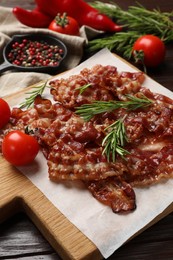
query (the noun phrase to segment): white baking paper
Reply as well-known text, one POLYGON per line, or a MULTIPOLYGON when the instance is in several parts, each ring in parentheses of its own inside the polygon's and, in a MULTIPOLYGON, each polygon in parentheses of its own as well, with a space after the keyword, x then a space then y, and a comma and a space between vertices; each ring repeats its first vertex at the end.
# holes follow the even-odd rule
MULTIPOLYGON (((131 213, 123 215, 116 214, 108 207, 103 205, 96 200, 92 196, 83 186, 81 182, 70 182, 66 185, 54 183, 49 180, 46 161, 41 152, 36 159, 40 167, 34 167, 35 164, 25 167, 21 167, 20 169, 31 181, 34 185, 38 187, 51 202, 86 236, 97 246, 104 258, 108 258, 111 254, 136 233, 146 226, 149 223, 157 216, 161 214, 173 201, 173 180, 170 180, 163 184, 158 184, 147 188, 135 189, 137 204, 137 209, 131 213)), ((59 76, 60 78, 75 74, 85 67, 91 68, 94 64, 113 65, 117 67, 119 71, 134 71, 136 70, 122 60, 112 54, 106 49, 104 49, 74 69, 64 74, 59 76)), ((147 78, 143 84, 154 92, 159 92, 173 98, 173 93, 168 90, 149 78, 147 78)))

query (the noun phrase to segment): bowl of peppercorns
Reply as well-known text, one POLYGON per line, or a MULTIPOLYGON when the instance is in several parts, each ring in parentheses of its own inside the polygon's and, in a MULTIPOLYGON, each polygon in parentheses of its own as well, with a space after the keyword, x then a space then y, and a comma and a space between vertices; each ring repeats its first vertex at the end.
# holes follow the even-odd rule
POLYGON ((60 66, 62 61, 64 60, 67 54, 67 49, 65 44, 60 40, 56 37, 42 33, 31 33, 33 34, 14 35, 10 41, 8 42, 3 51, 4 62, 0 66, 0 73, 4 72, 4 71, 13 69, 19 71, 28 71, 52 73, 56 72, 60 66))

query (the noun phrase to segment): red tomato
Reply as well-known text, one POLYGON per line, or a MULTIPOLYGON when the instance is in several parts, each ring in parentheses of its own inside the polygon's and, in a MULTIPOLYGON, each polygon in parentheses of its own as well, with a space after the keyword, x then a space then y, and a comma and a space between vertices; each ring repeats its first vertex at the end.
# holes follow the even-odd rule
POLYGON ((165 46, 161 39, 156 36, 152 35, 145 35, 140 37, 136 40, 136 41, 133 46, 133 53, 135 60, 140 61, 140 57, 138 60, 138 55, 140 56, 141 53, 143 54, 143 62, 146 66, 151 67, 155 67, 159 65, 159 64, 163 62, 165 55, 165 46))
POLYGON ((35 158, 38 153, 39 149, 39 145, 37 141, 34 137, 24 133, 18 130, 14 130, 9 133, 5 136, 3 141, 2 144, 2 152, 5 159, 12 164, 18 166, 25 165, 31 163, 35 158))
POLYGON ((10 118, 11 112, 10 108, 7 102, 1 98, 0 99, 0 128, 2 128, 8 123, 10 118))
POLYGON ((58 15, 55 18, 50 24, 48 28, 53 31, 65 34, 72 35, 79 35, 79 26, 77 22, 74 18, 68 16, 64 13, 62 16, 58 15))

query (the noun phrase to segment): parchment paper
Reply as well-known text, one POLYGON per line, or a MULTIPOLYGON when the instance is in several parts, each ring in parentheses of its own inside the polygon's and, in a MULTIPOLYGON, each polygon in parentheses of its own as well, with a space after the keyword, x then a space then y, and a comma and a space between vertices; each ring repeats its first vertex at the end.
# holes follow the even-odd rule
MULTIPOLYGON (((81 182, 69 182, 64 185, 51 182, 48 177, 46 160, 40 152, 36 159, 39 166, 35 167, 34 164, 27 167, 21 167, 19 168, 44 194, 67 218, 97 246, 104 258, 108 257, 125 242, 149 223, 157 216, 161 214, 173 201, 173 180, 170 180, 165 183, 155 185, 147 188, 135 189, 137 204, 137 208, 134 212, 123 215, 114 214, 111 209, 103 205, 96 200, 92 196, 83 186, 81 182)), ((86 67, 91 68, 94 64, 111 65, 117 66, 119 71, 135 71, 135 68, 131 67, 120 59, 109 52, 108 50, 104 49, 91 58, 74 69, 60 76, 60 78, 69 76, 69 75, 78 73, 82 68, 86 67)), ((173 98, 173 93, 147 77, 144 83, 144 85, 155 92, 159 92, 173 98)), ((49 96, 48 91, 46 95, 49 96)))

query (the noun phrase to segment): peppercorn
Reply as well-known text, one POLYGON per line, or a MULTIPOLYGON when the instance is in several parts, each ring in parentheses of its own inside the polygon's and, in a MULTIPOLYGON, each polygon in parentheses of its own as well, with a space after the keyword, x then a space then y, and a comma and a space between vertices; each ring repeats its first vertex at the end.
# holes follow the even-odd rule
POLYGON ((45 41, 32 41, 27 39, 23 39, 21 42, 17 42, 17 41, 12 44, 12 48, 10 52, 8 54, 8 61, 15 65, 25 67, 30 67, 51 66, 57 66, 62 58, 64 54, 64 50, 58 46, 56 45, 50 45, 45 41))

